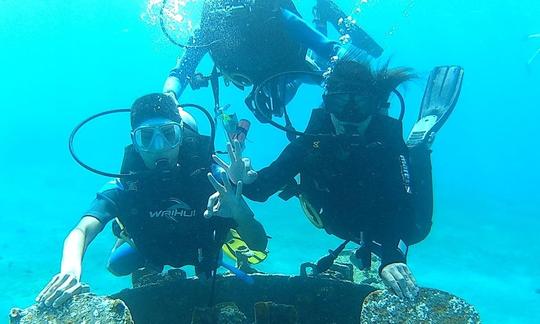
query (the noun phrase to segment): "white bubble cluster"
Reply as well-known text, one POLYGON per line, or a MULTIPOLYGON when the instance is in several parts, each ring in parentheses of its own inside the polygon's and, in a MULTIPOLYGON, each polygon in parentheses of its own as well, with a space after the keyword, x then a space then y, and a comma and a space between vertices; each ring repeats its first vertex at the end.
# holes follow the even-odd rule
POLYGON ((203 0, 147 0, 146 10, 142 13, 141 18, 148 23, 153 25, 161 23, 160 19, 161 19, 160 13, 164 3, 165 3, 165 7, 163 9, 163 21, 168 32, 177 40, 184 43, 192 36, 198 22, 203 0))

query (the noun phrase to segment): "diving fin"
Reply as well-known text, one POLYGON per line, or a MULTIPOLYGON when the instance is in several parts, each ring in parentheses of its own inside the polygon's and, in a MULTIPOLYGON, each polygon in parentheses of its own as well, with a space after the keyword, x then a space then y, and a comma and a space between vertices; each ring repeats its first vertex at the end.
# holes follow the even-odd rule
MULTIPOLYGON (((340 19, 346 19, 349 15, 344 12, 333 0, 317 0, 313 12, 315 17, 314 21, 317 29, 318 30, 325 35, 327 35, 327 22, 330 22, 337 31, 339 31, 344 28, 339 23, 340 19)), ((351 24, 346 32, 350 35, 353 43, 358 47, 376 59, 381 56, 383 52, 383 48, 366 32, 361 27, 356 24, 351 24)))
POLYGON ((442 66, 436 68, 431 72, 422 101, 418 119, 411 132, 407 140, 407 146, 412 147, 424 143, 429 145, 433 142, 435 133, 440 130, 454 109, 461 91, 464 74, 464 69, 459 66, 442 66))

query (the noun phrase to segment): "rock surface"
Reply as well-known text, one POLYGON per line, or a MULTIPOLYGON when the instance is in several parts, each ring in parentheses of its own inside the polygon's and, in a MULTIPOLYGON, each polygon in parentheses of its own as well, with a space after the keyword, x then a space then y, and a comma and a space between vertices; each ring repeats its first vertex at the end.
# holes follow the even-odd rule
POLYGON ((480 318, 478 313, 472 306, 462 299, 448 293, 435 289, 421 288, 418 297, 413 301, 403 301, 393 294, 386 291, 379 290, 372 293, 365 299, 362 307, 361 324, 374 323, 401 323, 408 324, 423 323, 452 324, 473 324, 480 323, 480 318))
POLYGON ((404 301, 386 290, 378 275, 379 260, 373 256, 371 269, 362 271, 352 267, 349 260, 350 252, 345 251, 329 271, 315 276, 294 276, 259 274, 250 275, 255 283, 251 285, 233 276, 225 276, 217 278, 212 307, 208 307, 211 291, 211 281, 189 278, 180 270, 173 270, 163 274, 144 272, 138 274, 133 288, 124 290, 110 297, 100 297, 89 294, 79 295, 62 307, 55 310, 33 306, 25 310, 12 309, 11 324, 40 323, 99 323, 126 324, 137 323, 246 324, 283 324, 306 323, 312 324, 393 323, 434 323, 471 324, 480 323, 480 318, 474 307, 459 298, 448 293, 433 289, 422 288, 416 301, 404 301))
POLYGON ((70 301, 63 306, 56 309, 35 305, 23 310, 15 308, 11 310, 10 317, 10 324, 54 324, 58 323, 87 324, 132 324, 134 323, 130 312, 123 301, 106 297, 101 297, 90 294, 82 294, 76 296, 70 301))
MULTIPOLYGON (((245 314, 249 323, 253 323, 255 319, 254 304, 261 302, 270 302, 295 308, 297 317, 299 323, 321 324, 334 323, 357 323, 360 317, 361 303, 367 295, 374 291, 372 287, 341 280, 295 276, 255 274, 251 275, 256 283, 249 285, 235 277, 229 276, 219 278, 216 282, 216 293, 214 299, 216 304, 227 303, 235 303, 241 312, 245 314)), ((160 275, 160 281, 155 284, 123 291, 112 296, 124 301, 129 308, 136 323, 191 323, 193 310, 199 308, 207 306, 210 299, 211 283, 195 279, 187 279, 175 281, 165 280, 160 275)), ((287 323, 285 322, 271 321, 267 323, 287 323)))
MULTIPOLYGON (((372 267, 366 270, 360 270, 354 266, 353 273, 353 282, 360 284, 366 284, 378 289, 385 289, 385 286, 380 277, 378 271, 381 264, 380 259, 376 255, 372 254, 371 259, 372 267)), ((336 260, 336 262, 343 264, 351 264, 350 257, 354 251, 350 250, 345 250, 340 254, 336 260)))

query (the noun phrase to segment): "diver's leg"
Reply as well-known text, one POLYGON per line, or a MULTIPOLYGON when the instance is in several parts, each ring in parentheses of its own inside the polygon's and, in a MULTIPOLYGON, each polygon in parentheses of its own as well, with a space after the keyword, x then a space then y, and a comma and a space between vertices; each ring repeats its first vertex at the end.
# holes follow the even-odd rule
POLYGON ((281 16, 288 31, 293 39, 309 48, 322 58, 329 59, 335 54, 337 46, 339 48, 339 43, 331 40, 308 24, 306 21, 297 15, 290 11, 285 9, 281 9, 281 16))
POLYGON ((408 241, 409 245, 417 243, 425 239, 430 232, 432 226, 433 206, 433 192, 432 177, 431 150, 427 144, 421 144, 409 148, 411 182, 411 186, 413 190, 413 202, 415 213, 415 226, 414 231, 408 241))
POLYGON ((141 256, 137 250, 128 244, 124 243, 114 250, 111 254, 108 263, 107 267, 110 272, 116 276, 124 276, 129 275, 138 269, 145 265, 145 259, 141 256))
POLYGON ((409 244, 417 243, 426 238, 432 226, 433 204, 432 168, 431 161, 431 146, 437 133, 445 123, 457 104, 463 82, 464 70, 458 66, 442 66, 434 69, 430 75, 423 98, 418 119, 407 140, 410 153, 410 163, 411 181, 414 194, 414 203, 416 211, 416 230, 409 244))

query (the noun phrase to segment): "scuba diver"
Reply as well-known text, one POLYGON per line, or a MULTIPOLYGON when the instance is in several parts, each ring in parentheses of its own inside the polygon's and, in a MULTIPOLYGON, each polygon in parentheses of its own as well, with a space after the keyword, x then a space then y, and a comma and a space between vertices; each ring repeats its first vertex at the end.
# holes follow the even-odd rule
POLYGON ((164 85, 163 92, 175 94, 176 99, 180 97, 189 83, 193 89, 207 86, 211 80, 217 115, 220 108, 218 76, 223 76, 225 83, 234 85, 242 90, 250 86, 254 87, 244 102, 260 122, 266 123, 273 116, 285 118, 285 122, 290 125, 286 109, 286 105, 294 96, 302 83, 320 84, 320 77, 333 58, 346 56, 349 51, 360 52, 376 57, 382 55, 382 48, 355 24, 346 29, 351 35, 354 44, 344 45, 326 38, 326 23, 331 20, 337 28, 338 19, 346 15, 330 0, 318 0, 315 8, 317 27, 312 27, 301 17, 292 0, 205 0, 202 13, 200 27, 185 47, 185 52, 169 75, 164 85), (209 77, 196 72, 197 65, 208 52, 215 64, 214 70, 209 77), (317 58, 311 59, 308 54, 308 49, 314 53, 317 58))
MULTIPOLYGON (((116 220, 116 234, 121 239, 110 256, 108 270, 118 276, 128 275, 141 268, 152 269, 161 273, 164 266, 180 267, 193 264, 198 277, 215 276, 218 264, 223 265, 221 250, 230 232, 253 248, 264 252, 267 242, 265 231, 241 196, 242 183, 238 182, 234 189, 228 180, 221 184, 210 171, 214 165, 212 161, 213 144, 207 136, 199 135, 191 117, 184 110, 181 114, 174 99, 164 94, 150 94, 136 100, 131 109, 132 144, 126 147, 122 169, 122 177, 111 181, 101 190, 75 228, 70 232, 65 241, 60 271, 39 294, 35 301, 57 308, 74 295, 88 290, 88 286, 81 283, 82 260, 89 245, 110 221, 116 220)), ((220 179, 227 179, 225 172, 221 172, 220 179)))
POLYGON ((367 62, 339 60, 335 65, 325 84, 322 107, 313 111, 305 133, 289 144, 271 165, 257 172, 252 169, 250 159, 243 158, 237 142, 229 143, 229 164, 214 155, 214 160, 226 170, 232 182, 243 180, 244 196, 256 201, 265 201, 272 195, 281 191, 280 197, 286 200, 294 196, 298 197, 306 215, 315 226, 344 240, 343 244, 318 262, 315 270, 320 273, 328 269, 348 242, 354 242, 360 245, 351 258, 352 263, 362 270, 371 267, 371 253, 378 255, 381 260, 379 273, 385 284, 400 297, 414 298, 418 290, 413 276, 406 262, 408 247, 425 239, 431 227, 433 200, 430 153, 435 134, 442 126, 454 108, 461 88, 463 70, 459 67, 438 67, 431 74, 421 108, 419 119, 406 143, 403 138, 401 121, 388 116, 389 98, 399 85, 413 78, 409 68, 390 69, 387 65, 377 71, 367 62), (294 179, 300 175, 300 184, 294 179))

